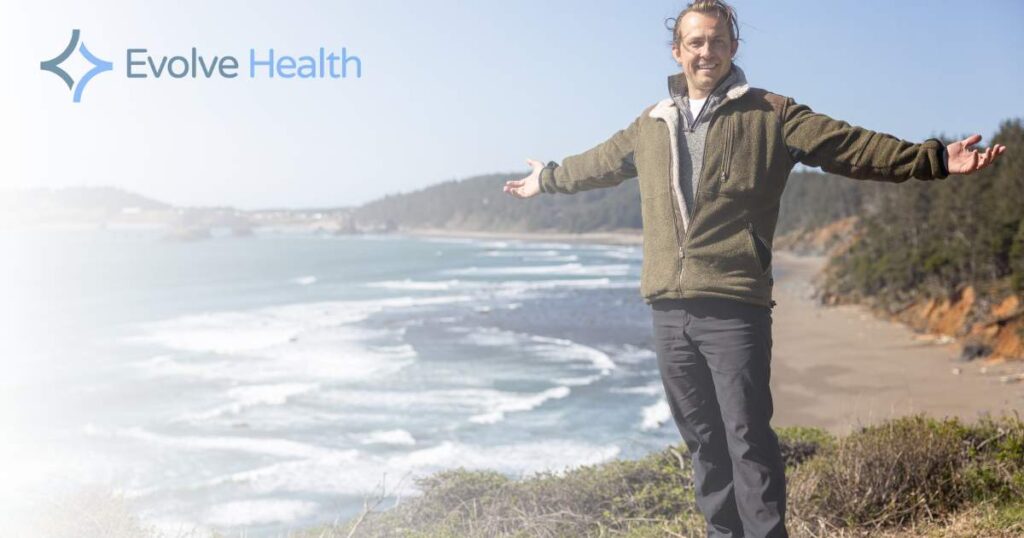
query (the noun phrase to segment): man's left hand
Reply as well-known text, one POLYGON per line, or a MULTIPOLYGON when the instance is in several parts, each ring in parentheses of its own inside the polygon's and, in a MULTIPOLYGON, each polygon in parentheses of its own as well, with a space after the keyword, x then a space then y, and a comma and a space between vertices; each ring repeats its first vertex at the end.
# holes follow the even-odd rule
POLYGON ((975 134, 967 138, 947 146, 948 162, 947 166, 950 174, 968 174, 984 168, 989 165, 1000 155, 1005 151, 1006 147, 999 144, 990 147, 983 152, 970 148, 982 139, 981 135, 975 134))

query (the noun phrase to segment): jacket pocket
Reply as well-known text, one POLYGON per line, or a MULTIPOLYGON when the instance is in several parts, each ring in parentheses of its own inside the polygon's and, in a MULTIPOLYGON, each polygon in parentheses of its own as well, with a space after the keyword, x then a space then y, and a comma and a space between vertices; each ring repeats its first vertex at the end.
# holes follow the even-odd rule
POLYGON ((750 239, 751 250, 756 260, 762 273, 767 272, 770 267, 772 256, 771 248, 756 233, 753 224, 748 221, 747 228, 750 239))
POLYGON ((760 183, 750 156, 737 159, 739 153, 738 148, 742 147, 743 133, 739 126, 741 119, 734 113, 728 113, 723 115, 721 123, 721 151, 720 168, 717 175, 717 194, 730 197, 744 197, 759 196, 763 194, 760 183))

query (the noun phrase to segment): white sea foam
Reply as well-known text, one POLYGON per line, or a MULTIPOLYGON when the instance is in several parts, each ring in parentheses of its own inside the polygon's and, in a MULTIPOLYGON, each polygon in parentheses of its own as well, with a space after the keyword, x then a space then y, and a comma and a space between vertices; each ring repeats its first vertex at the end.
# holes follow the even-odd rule
POLYGON ((504 330, 492 327, 483 327, 472 331, 458 331, 467 333, 461 338, 460 343, 480 346, 509 347, 525 348, 532 354, 560 362, 584 362, 588 363, 600 371, 602 375, 607 375, 612 369, 616 368, 616 364, 607 353, 592 347, 577 343, 571 340, 533 335, 504 330))
POLYGON ((334 389, 315 394, 315 399, 330 406, 351 409, 369 408, 375 412, 396 414, 414 411, 434 415, 449 414, 466 417, 472 422, 480 424, 492 424, 503 420, 508 413, 531 411, 539 407, 549 400, 564 398, 570 394, 569 386, 557 386, 538 392, 513 392, 487 388, 463 388, 416 391, 396 391, 353 389, 334 389))
POLYGON ((352 460, 358 453, 355 449, 343 450, 335 450, 281 438, 232 436, 179 436, 156 433, 139 427, 106 429, 93 428, 90 435, 114 438, 132 439, 150 444, 190 451, 203 452, 212 450, 266 455, 289 458, 338 458, 352 460))
POLYGON ((591 384, 602 378, 604 375, 593 375, 589 376, 560 378, 555 379, 554 382, 562 385, 571 386, 583 386, 591 384))
POLYGON ((228 527, 250 525, 277 523, 285 523, 315 514, 319 506, 316 502, 284 499, 253 499, 251 500, 233 501, 214 505, 208 508, 203 518, 204 523, 211 525, 228 527))
POLYGON ((655 396, 664 394, 664 386, 660 381, 645 385, 630 387, 614 387, 610 389, 610 392, 622 394, 637 394, 655 396))
POLYGON ((615 353, 615 360, 620 363, 627 364, 645 364, 656 365, 656 353, 652 350, 647 348, 635 346, 631 344, 625 344, 619 352, 615 353))
POLYGON ((270 384, 283 381, 314 381, 323 380, 351 382, 393 374, 415 362, 416 354, 410 345, 369 347, 350 331, 333 330, 307 334, 303 339, 287 344, 273 346, 251 352, 244 357, 232 356, 209 358, 192 358, 163 355, 135 364, 150 377, 170 376, 251 383, 270 384))
POLYGON ((641 249, 632 247, 627 248, 606 250, 600 253, 600 255, 611 258, 616 259, 636 261, 642 261, 643 255, 641 249))
POLYGON ((556 242, 540 242, 529 240, 531 241, 523 241, 519 244, 532 248, 549 249, 564 250, 579 249, 586 248, 587 245, 580 244, 576 245, 568 243, 556 242))
POLYGON ((570 340, 536 335, 531 335, 530 339, 534 342, 534 351, 550 359, 561 361, 588 361, 603 374, 607 375, 611 370, 616 368, 616 364, 608 354, 595 348, 576 343, 570 340))
POLYGON ((199 357, 163 355, 135 364, 151 376, 188 376, 212 380, 229 380, 253 383, 265 383, 327 379, 349 381, 394 373, 414 362, 416 355, 412 347, 404 344, 389 346, 370 346, 365 343, 372 338, 400 341, 404 328, 371 329, 353 324, 367 318, 371 313, 390 308, 403 309, 426 307, 472 300, 468 295, 449 295, 437 297, 405 297, 367 301, 303 303, 243 311, 216 312, 185 316, 139 326, 140 335, 128 338, 132 342, 155 343, 175 350, 210 353, 217 355, 199 357))
POLYGON ((548 257, 543 257, 525 256, 521 258, 522 261, 527 262, 575 262, 579 261, 579 257, 576 255, 564 255, 566 256, 548 257))
POLYGON ((378 430, 367 433, 360 441, 363 444, 414 445, 416 441, 410 432, 398 428, 393 430, 378 430))
POLYGON ((458 332, 467 332, 464 336, 460 338, 459 343, 465 345, 484 346, 510 348, 522 345, 525 339, 525 335, 518 333, 493 327, 481 327, 458 332))
POLYGON ((638 288, 639 280, 613 280, 607 277, 596 277, 594 278, 572 278, 537 280, 511 280, 493 281, 452 279, 433 281, 408 279, 371 282, 364 285, 368 287, 401 290, 426 291, 447 291, 456 289, 461 292, 474 293, 478 298, 489 297, 506 299, 524 296, 533 291, 564 288, 579 289, 623 289, 638 288))
POLYGON ((663 424, 672 418, 671 410, 666 399, 662 398, 656 403, 643 408, 642 413, 643 418, 641 426, 641 430, 648 431, 658 429, 663 424))
POLYGON ((199 421, 226 415, 236 415, 251 407, 260 406, 276 406, 285 404, 291 397, 310 392, 317 389, 319 385, 311 383, 281 383, 275 384, 253 385, 229 388, 224 395, 230 401, 226 403, 201 412, 189 413, 182 416, 179 420, 192 421, 199 421))
POLYGON ((589 275, 624 276, 628 274, 631 266, 627 264, 586 265, 579 263, 566 263, 559 265, 528 266, 530 265, 516 266, 482 267, 474 266, 445 270, 441 273, 456 275, 502 275, 535 274, 543 275, 550 274, 589 275))
POLYGON ((524 394, 506 395, 495 403, 488 412, 470 417, 469 421, 480 424, 493 424, 504 420, 506 413, 521 411, 527 411, 537 408, 548 400, 565 398, 571 393, 568 386, 558 386, 536 394, 524 394))
POLYGON ((539 262, 543 263, 560 262, 575 262, 579 261, 579 256, 575 254, 567 254, 563 251, 551 249, 547 250, 499 250, 487 251, 479 253, 480 256, 510 258, 517 258, 521 261, 526 262, 539 262))
POLYGON ((143 335, 127 338, 131 342, 156 343, 169 348, 187 351, 222 353, 226 354, 248 352, 291 342, 307 331, 353 324, 366 319, 370 314, 387 309, 438 305, 473 300, 472 296, 460 295, 433 297, 403 297, 388 299, 302 303, 248 310, 213 312, 185 316, 152 323, 140 324, 143 335))
POLYGON ((445 291, 457 286, 468 284, 456 279, 452 279, 440 281, 417 281, 407 278, 402 280, 395 280, 372 282, 365 284, 368 287, 402 290, 426 290, 430 291, 437 290, 445 291))
POLYGON ((564 255, 564 253, 557 249, 540 250, 529 249, 517 250, 505 249, 507 250, 490 250, 478 253, 479 256, 496 257, 518 257, 523 256, 546 257, 555 257, 564 255))

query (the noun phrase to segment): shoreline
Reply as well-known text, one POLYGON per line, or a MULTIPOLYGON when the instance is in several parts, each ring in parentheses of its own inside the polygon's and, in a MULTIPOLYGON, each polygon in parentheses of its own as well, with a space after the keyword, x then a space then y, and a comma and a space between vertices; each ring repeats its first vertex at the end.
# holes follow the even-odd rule
POLYGON ((480 239, 507 239, 531 241, 561 241, 579 243, 591 243, 615 245, 642 245, 643 240, 641 230, 627 231, 573 233, 563 232, 501 232, 452 230, 432 228, 402 228, 395 233, 418 236, 457 237, 480 239))
MULTIPOLYGON (((958 361, 959 343, 917 333, 902 323, 878 318, 864 305, 823 306, 812 298, 814 278, 827 261, 827 257, 799 255, 789 251, 776 251, 774 261, 779 269, 776 281, 775 297, 778 303, 773 312, 773 349, 771 385, 774 403, 773 426, 818 426, 838 435, 845 435, 859 427, 910 414, 923 413, 934 418, 955 417, 971 423, 986 413, 995 416, 1016 412, 1024 417, 1024 384, 1000 382, 1001 376, 1024 372, 1024 364, 994 360, 958 361)), ((619 245, 641 245, 641 232, 610 232, 578 234, 513 232, 501 233, 422 229, 400 230, 408 235, 596 243, 619 245)))

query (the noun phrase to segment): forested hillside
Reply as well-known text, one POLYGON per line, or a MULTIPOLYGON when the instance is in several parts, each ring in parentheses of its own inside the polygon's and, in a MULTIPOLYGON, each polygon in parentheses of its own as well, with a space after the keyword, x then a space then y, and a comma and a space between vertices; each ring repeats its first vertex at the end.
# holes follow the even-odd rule
POLYGON ((494 174, 441 183, 412 193, 392 195, 365 205, 356 210, 355 217, 359 222, 379 222, 392 221, 401 227, 426 227, 462 230, 499 231, 532 231, 549 230, 575 232, 606 231, 620 229, 639 229, 641 225, 638 188, 636 180, 628 180, 614 188, 592 190, 571 196, 541 195, 527 199, 518 199, 502 192, 502 187, 506 180, 523 177, 523 171, 505 174, 494 174))
POLYGON ((832 259, 833 276, 829 284, 829 292, 863 297, 870 296, 898 305, 908 300, 949 295, 965 285, 972 285, 980 295, 995 298, 1024 291, 1024 128, 1019 119, 1004 122, 988 144, 1001 143, 1009 149, 990 167, 969 176, 953 176, 942 181, 930 182, 912 181, 880 192, 877 208, 860 221, 858 239, 849 250, 832 259))

